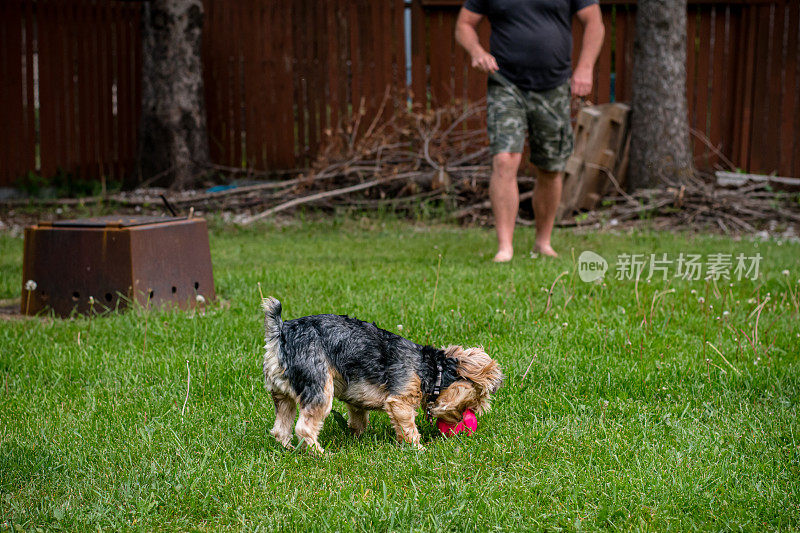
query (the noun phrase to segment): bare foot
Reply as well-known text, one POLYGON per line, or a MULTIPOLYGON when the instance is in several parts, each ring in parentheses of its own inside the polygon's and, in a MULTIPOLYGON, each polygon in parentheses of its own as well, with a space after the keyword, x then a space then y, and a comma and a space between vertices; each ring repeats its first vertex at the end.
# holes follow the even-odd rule
POLYGON ((497 263, 508 262, 512 259, 513 255, 513 250, 511 251, 503 250, 498 251, 493 260, 493 261, 497 263))
POLYGON ((536 244, 533 249, 535 253, 545 255, 551 257, 558 257, 558 255, 549 243, 547 244, 536 244))

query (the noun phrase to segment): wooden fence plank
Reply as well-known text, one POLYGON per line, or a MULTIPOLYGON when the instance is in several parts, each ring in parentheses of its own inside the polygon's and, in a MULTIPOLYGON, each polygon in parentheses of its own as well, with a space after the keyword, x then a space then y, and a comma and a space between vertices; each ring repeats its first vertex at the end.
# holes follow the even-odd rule
MULTIPOLYGON (((405 35, 405 0, 394 0, 392 4, 392 12, 390 16, 394 23, 393 30, 393 42, 392 63, 394 67, 392 74, 392 81, 397 91, 398 96, 404 100, 408 97, 408 93, 406 83, 406 58, 405 35)), ((403 105, 399 101, 397 105, 403 105)))
POLYGON ((131 75, 131 57, 130 52, 133 46, 131 33, 133 29, 128 21, 131 14, 129 5, 125 4, 120 7, 123 14, 123 20, 120 26, 119 52, 118 57, 119 75, 118 100, 120 101, 119 110, 120 137, 119 152, 121 175, 126 178, 126 171, 130 165, 131 152, 130 148, 138 141, 133 134, 132 123, 138 119, 133 116, 134 81, 131 75))
POLYGON ((610 10, 603 11, 603 22, 608 31, 605 32, 604 41, 595 69, 595 97, 594 101, 598 103, 607 103, 611 101, 611 80, 612 58, 612 14, 610 10))
POLYGON ((74 85, 72 81, 73 71, 71 32, 73 23, 72 16, 73 0, 67 0, 62 3, 54 3, 54 10, 60 17, 60 22, 56 33, 59 38, 57 54, 60 61, 52 65, 58 77, 58 81, 61 92, 61 97, 59 103, 59 111, 61 115, 61 123, 59 144, 61 148, 59 158, 61 170, 71 169, 76 163, 74 137, 74 124, 75 96, 74 85))
MULTIPOLYGON (((710 142, 724 150, 722 143, 721 120, 714 120, 714 117, 721 117, 724 100, 720 96, 725 90, 725 79, 728 69, 725 62, 726 36, 726 22, 725 9, 719 6, 711 7, 712 48, 711 53, 713 58, 710 63, 711 70, 709 74, 711 78, 710 99, 710 128, 708 134, 710 142)), ((718 156, 708 149, 708 164, 711 168, 718 163, 718 156)))
POLYGON ((123 167, 122 163, 125 138, 125 117, 126 113, 125 104, 127 100, 123 97, 126 88, 122 86, 124 82, 124 64, 126 59, 124 55, 124 19, 125 13, 122 5, 114 4, 114 12, 115 23, 113 29, 113 77, 115 101, 114 112, 114 146, 115 172, 118 179, 123 176, 123 167))
POLYGON ((326 82, 328 86, 328 95, 329 103, 327 123, 327 127, 334 131, 338 125, 341 114, 341 103, 343 96, 340 86, 340 79, 343 65, 341 61, 338 43, 339 23, 339 2, 324 2, 326 25, 326 82))
POLYGON ((4 124, 4 130, 0 135, 0 186, 12 185, 14 181, 24 173, 25 162, 21 157, 20 135, 24 127, 24 117, 22 112, 23 82, 21 63, 23 38, 22 34, 23 20, 20 2, 8 2, 0 7, 0 20, 4 21, 0 28, 0 89, 0 123, 4 124))
MULTIPOLYGON (((78 55, 78 70, 79 114, 78 131, 81 148, 81 160, 77 168, 84 179, 88 175, 97 175, 94 165, 96 158, 94 154, 94 148, 96 144, 96 138, 94 130, 96 119, 93 115, 93 111, 97 98, 94 88, 93 73, 93 60, 96 52, 91 46, 91 41, 95 35, 95 31, 77 31, 76 36, 78 55)), ((93 16, 90 2, 84 0, 78 4, 78 19, 87 20, 91 29, 97 26, 97 20, 93 16)))
POLYGON ((697 60, 697 12, 695 6, 690 6, 687 15, 687 54, 686 77, 687 107, 689 125, 694 125, 696 122, 696 104, 695 100, 696 96, 695 91, 696 76, 697 72, 696 68, 697 60))
POLYGON ((738 92, 741 96, 740 105, 740 111, 737 115, 738 123, 736 130, 738 152, 735 152, 736 160, 742 168, 750 169, 750 146, 752 122, 753 90, 753 78, 755 55, 757 22, 756 18, 757 8, 749 5, 743 12, 743 31, 746 36, 740 43, 739 52, 741 57, 746 57, 742 64, 744 68, 740 69, 741 78, 740 87, 738 92))
MULTIPOLYGON (((134 81, 132 100, 134 119, 132 123, 134 141, 129 147, 131 155, 131 165, 128 171, 132 173, 137 166, 138 142, 141 123, 140 118, 142 114, 142 69, 143 61, 142 52, 143 46, 142 35, 140 31, 142 23, 142 3, 131 4, 134 8, 134 14, 131 18, 130 24, 134 31, 134 44, 132 52, 133 58, 131 62, 131 75, 134 81)), ((137 178, 141 179, 141 175, 137 178)))
POLYGON ((764 127, 766 126, 769 106, 768 97, 768 84, 772 81, 767 79, 771 65, 771 60, 769 56, 770 44, 770 27, 771 23, 770 6, 760 6, 756 8, 756 24, 755 57, 763 57, 762 61, 756 62, 754 66, 752 111, 751 120, 753 134, 751 135, 749 149, 750 155, 749 168, 756 172, 767 172, 770 170, 765 168, 766 134, 764 127))
POLYGON ((768 57, 766 108, 764 114, 764 119, 761 127, 764 132, 763 138, 765 142, 762 165, 765 172, 778 172, 780 165, 780 147, 781 133, 779 127, 781 116, 782 81, 784 76, 784 10, 782 5, 774 5, 769 7, 770 19, 770 33, 768 57))
POLYGON ((41 107, 40 112, 40 126, 42 134, 41 150, 42 156, 42 176, 51 177, 55 172, 57 166, 67 163, 67 153, 62 144, 66 137, 66 128, 61 128, 66 119, 66 110, 62 106, 67 93, 59 69, 63 64, 63 58, 58 56, 63 47, 58 21, 60 15, 57 4, 50 0, 37 1, 38 37, 41 45, 39 49, 39 86, 41 107))
POLYGON ((95 131, 96 139, 94 148, 98 172, 102 175, 109 175, 106 166, 108 160, 106 150, 107 134, 105 130, 108 121, 107 106, 106 40, 108 20, 107 16, 106 3, 99 2, 94 5, 97 21, 97 30, 94 36, 94 55, 92 68, 95 76, 96 98, 95 106, 96 124, 95 131))
POLYGON ((414 102, 420 104, 426 108, 428 104, 428 99, 427 90, 428 82, 427 78, 428 74, 426 67, 428 65, 427 50, 427 32, 426 28, 427 20, 425 13, 420 0, 413 0, 412 5, 412 77, 412 90, 414 98, 414 102))
POLYGON ((38 170, 36 148, 38 144, 38 140, 35 89, 34 65, 35 61, 35 19, 33 5, 29 2, 23 2, 25 25, 25 93, 24 97, 25 129, 24 144, 22 148, 25 166, 16 170, 18 174, 38 170))
MULTIPOLYGON (((695 94, 694 121, 692 125, 697 131, 706 136, 709 132, 707 127, 708 109, 711 99, 709 93, 711 80, 709 75, 711 56, 711 13, 708 6, 701 6, 698 11, 699 21, 699 29, 697 39, 697 68, 693 82, 695 94)), ((695 164, 707 169, 709 162, 709 150, 706 144, 696 137, 689 137, 695 140, 693 151, 695 164)))
POLYGON ((278 79, 278 93, 280 98, 281 120, 281 137, 283 141, 282 158, 283 168, 291 168, 298 165, 294 120, 293 79, 293 71, 294 67, 293 60, 295 52, 292 42, 292 34, 293 28, 291 23, 292 11, 291 5, 287 3, 280 3, 281 7, 279 20, 282 21, 283 34, 280 36, 283 47, 281 66, 282 75, 278 79))
POLYGON ((793 131, 789 136, 793 141, 793 148, 791 149, 793 165, 793 176, 800 177, 800 17, 797 4, 794 3, 789 31, 796 44, 795 46, 789 48, 789 53, 795 55, 787 60, 793 64, 793 70, 795 78, 794 101, 794 126, 793 131))
POLYGON ((794 159, 797 155, 797 138, 792 126, 793 118, 797 116, 800 112, 798 101, 800 90, 798 86, 798 62, 800 58, 798 36, 800 32, 800 4, 796 2, 790 2, 785 5, 786 14, 785 32, 786 36, 785 45, 783 89, 782 102, 782 115, 780 124, 781 138, 779 173, 785 176, 800 176, 800 169, 794 167, 794 159))

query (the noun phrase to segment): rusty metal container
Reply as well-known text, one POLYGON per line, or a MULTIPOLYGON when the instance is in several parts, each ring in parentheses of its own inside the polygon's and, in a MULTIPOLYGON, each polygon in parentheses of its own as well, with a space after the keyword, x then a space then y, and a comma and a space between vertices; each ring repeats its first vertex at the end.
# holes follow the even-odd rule
POLYGON ((41 223, 25 229, 21 310, 23 314, 32 315, 51 308, 58 316, 68 316, 73 312, 86 313, 125 308, 135 302, 143 306, 174 305, 184 309, 194 306, 199 300, 211 301, 215 296, 207 226, 203 219, 193 218, 134 216, 107 216, 92 218, 41 223))

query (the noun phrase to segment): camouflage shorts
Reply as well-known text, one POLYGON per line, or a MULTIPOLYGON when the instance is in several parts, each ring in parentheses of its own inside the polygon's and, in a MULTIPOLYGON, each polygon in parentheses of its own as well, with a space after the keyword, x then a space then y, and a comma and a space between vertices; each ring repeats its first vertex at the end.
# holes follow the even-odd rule
POLYGON ((488 131, 490 142, 490 150, 493 155, 504 152, 519 153, 523 151, 526 133, 529 137, 531 162, 539 168, 548 171, 563 171, 567 161, 573 150, 574 141, 570 118, 570 89, 569 82, 550 90, 540 92, 528 91, 490 81, 488 89, 488 131))

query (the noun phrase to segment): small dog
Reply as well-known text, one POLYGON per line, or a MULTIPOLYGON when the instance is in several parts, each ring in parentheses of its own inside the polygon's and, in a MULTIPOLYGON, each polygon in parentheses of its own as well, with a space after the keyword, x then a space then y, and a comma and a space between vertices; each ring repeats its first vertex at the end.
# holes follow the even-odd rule
POLYGON ((324 453, 317 439, 325 419, 330 413, 334 396, 346 403, 348 408, 348 428, 358 436, 366 429, 369 410, 382 409, 387 413, 399 439, 421 449, 420 434, 415 423, 416 409, 424 404, 428 415, 453 424, 459 422, 467 407, 479 415, 490 408, 490 396, 500 388, 503 377, 498 364, 480 348, 447 347, 443 349, 419 345, 369 323, 345 316, 331 315, 313 315, 282 322, 281 304, 276 298, 263 298, 262 305, 265 315, 265 353, 263 367, 265 386, 272 394, 277 418, 270 433, 284 446, 289 447, 292 440, 292 427, 298 405, 300 413, 295 429, 296 435, 314 451, 324 453))

